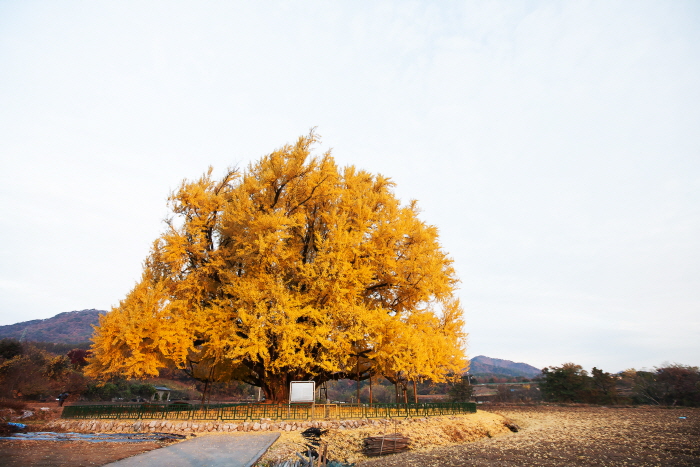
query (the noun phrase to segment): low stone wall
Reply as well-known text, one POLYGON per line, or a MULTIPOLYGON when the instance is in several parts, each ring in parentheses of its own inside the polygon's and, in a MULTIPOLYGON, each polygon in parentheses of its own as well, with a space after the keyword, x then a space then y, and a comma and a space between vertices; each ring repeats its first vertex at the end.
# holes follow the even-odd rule
MULTIPOLYGON (((331 420, 315 421, 275 421, 267 419, 262 419, 258 421, 234 422, 214 421, 198 421, 144 420, 133 421, 115 420, 64 420, 53 421, 46 427, 50 429, 71 432, 85 433, 100 432, 134 433, 153 432, 164 432, 185 434, 194 433, 216 432, 287 431, 302 431, 311 427, 326 429, 347 429, 368 426, 379 426, 393 424, 394 420, 384 419, 331 420)), ((412 421, 428 421, 428 418, 417 418, 412 421)))

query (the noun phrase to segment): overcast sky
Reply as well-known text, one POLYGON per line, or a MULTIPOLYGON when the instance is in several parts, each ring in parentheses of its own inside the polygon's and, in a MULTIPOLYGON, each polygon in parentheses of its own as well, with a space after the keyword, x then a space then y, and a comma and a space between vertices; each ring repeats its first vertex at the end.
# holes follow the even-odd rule
POLYGON ((336 161, 392 177, 400 200, 419 199, 424 220, 439 227, 443 246, 455 259, 466 317, 470 356, 483 355, 545 366, 572 362, 609 371, 656 366, 666 362, 700 365, 700 5, 697 1, 503 2, 129 2, 11 1, 0 1, 0 325, 52 316, 60 312, 93 308, 108 310, 122 299, 137 281, 150 245, 163 229, 167 195, 185 178, 197 178, 212 164, 219 175, 228 166, 242 167, 316 127, 324 149, 332 148, 336 161))

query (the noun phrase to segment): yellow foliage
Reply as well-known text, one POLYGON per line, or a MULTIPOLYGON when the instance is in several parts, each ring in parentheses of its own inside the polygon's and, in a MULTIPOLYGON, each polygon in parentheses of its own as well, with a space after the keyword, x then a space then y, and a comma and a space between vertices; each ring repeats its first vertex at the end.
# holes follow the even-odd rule
POLYGON ((269 400, 284 400, 289 380, 313 378, 319 382, 354 374, 362 354, 362 377, 385 374, 397 378, 442 381, 466 366, 461 306, 453 295, 457 282, 451 260, 441 249, 436 228, 419 220, 416 201, 402 207, 393 194, 393 181, 352 167, 338 168, 329 152, 314 158, 310 151, 318 136, 312 133, 266 156, 240 174, 230 169, 220 181, 212 180, 211 170, 196 182, 184 182, 169 200, 174 217, 168 220, 168 230, 156 241, 146 262, 142 280, 118 306, 101 319, 94 337, 93 358, 87 370, 95 375, 125 374, 136 378, 156 374, 163 366, 172 365, 209 380, 235 378, 263 387, 269 400))

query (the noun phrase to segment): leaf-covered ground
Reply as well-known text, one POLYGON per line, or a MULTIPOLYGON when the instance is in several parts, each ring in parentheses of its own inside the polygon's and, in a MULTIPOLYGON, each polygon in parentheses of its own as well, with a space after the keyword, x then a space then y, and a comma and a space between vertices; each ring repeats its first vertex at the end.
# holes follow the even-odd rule
MULTIPOLYGON (((322 442, 327 443, 329 459, 352 464, 367 459, 362 453, 364 437, 386 434, 400 433, 411 438, 413 451, 428 451, 436 447, 475 441, 486 437, 502 435, 511 431, 504 426, 504 417, 482 411, 475 414, 403 420, 386 421, 382 425, 345 429, 331 429, 322 436, 322 442)), ((295 453, 304 450, 307 442, 298 431, 296 432, 283 432, 278 440, 264 456, 257 465, 264 466, 283 460, 296 458, 295 453)))
MULTIPOLYGON (((426 466, 692 466, 700 466, 700 408, 623 408, 535 406, 531 407, 491 407, 492 414, 481 410, 475 415, 437 418, 369 428, 368 427, 330 431, 321 438, 328 443, 332 459, 357 462, 357 467, 426 466), (366 459, 360 453, 362 437, 384 433, 392 433, 396 430, 414 439, 413 451, 380 458, 366 459), (502 424, 506 417, 523 428, 517 433, 512 433, 502 424)), ((143 450, 155 449, 160 444, 137 443, 134 452, 126 452, 123 443, 106 450, 106 443, 18 441, 0 441, 0 464, 11 466, 41 465, 46 467, 102 465, 143 450)), ((266 462, 292 456, 302 449, 304 442, 299 432, 285 432, 264 458, 266 462)))
POLYGON ((532 407, 493 407, 492 411, 512 420, 522 428, 520 432, 469 443, 439 447, 427 452, 409 452, 366 461, 357 465, 363 467, 420 466, 622 466, 700 466, 700 408, 625 408, 536 406, 532 407))

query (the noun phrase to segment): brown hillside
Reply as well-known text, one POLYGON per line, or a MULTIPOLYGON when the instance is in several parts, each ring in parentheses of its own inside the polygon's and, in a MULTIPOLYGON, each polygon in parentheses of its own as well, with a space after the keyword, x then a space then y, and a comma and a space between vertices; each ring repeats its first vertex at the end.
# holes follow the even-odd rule
POLYGON ((470 374, 475 375, 490 375, 494 376, 521 377, 532 378, 541 375, 541 370, 528 364, 515 362, 508 360, 493 358, 481 355, 471 359, 470 370, 470 374))
POLYGON ((98 325, 98 316, 107 312, 100 310, 91 309, 87 310, 75 311, 61 313, 51 318, 40 320, 33 320, 10 325, 0 326, 0 338, 13 338, 25 341, 32 341, 58 343, 75 343, 88 341, 92 335, 93 331, 92 325, 98 325))

